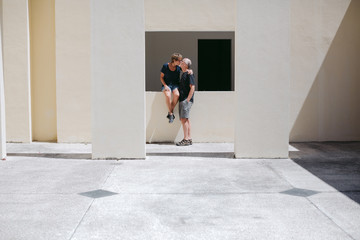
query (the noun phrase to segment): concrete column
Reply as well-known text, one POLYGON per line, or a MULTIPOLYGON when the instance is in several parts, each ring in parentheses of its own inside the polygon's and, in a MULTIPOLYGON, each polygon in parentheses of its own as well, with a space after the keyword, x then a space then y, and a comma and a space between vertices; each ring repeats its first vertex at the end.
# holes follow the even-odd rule
POLYGON ((4 160, 6 159, 6 143, 5 114, 5 103, 4 88, 3 67, 3 57, 2 48, 3 50, 2 43, 2 21, 3 17, 2 4, 2 0, 0 0, 0 158, 4 160))
POLYGON ((90 0, 63 0, 61 1, 55 1, 56 58, 56 85, 57 119, 57 138, 58 142, 91 142, 91 107, 90 52, 90 0))
POLYGON ((3 0, 3 33, 3 41, 4 73, 6 109, 6 116, 7 140, 13 142, 26 142, 28 143, 32 141, 31 122, 30 78, 30 61, 29 30, 29 17, 28 0, 3 0))
POLYGON ((236 43, 236 75, 235 86, 236 90, 235 153, 236 158, 288 158, 289 120, 289 83, 290 61, 290 41, 289 37, 290 25, 290 1, 284 0, 273 0, 269 1, 255 0, 237 0, 237 22, 235 39, 236 43))
POLYGON ((57 111, 56 100, 56 55, 55 10, 55 0, 29 0, 30 31, 31 71, 31 95, 32 117, 32 136, 34 141, 45 141, 56 142, 57 138, 57 119, 56 115, 57 111))
POLYGON ((92 102, 92 133, 93 159, 110 158, 145 158, 145 76, 145 38, 144 15, 144 0, 129 1, 107 0, 91 0, 91 54, 92 102))

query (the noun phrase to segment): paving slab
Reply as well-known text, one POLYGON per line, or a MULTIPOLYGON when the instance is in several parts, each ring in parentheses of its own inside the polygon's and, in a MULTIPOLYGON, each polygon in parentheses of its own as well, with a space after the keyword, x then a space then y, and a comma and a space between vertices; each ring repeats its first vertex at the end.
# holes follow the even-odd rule
POLYGON ((277 160, 267 160, 266 162, 271 169, 275 172, 279 174, 279 176, 289 183, 292 187, 297 188, 309 189, 314 191, 333 192, 337 191, 335 188, 323 181, 319 181, 318 177, 299 165, 293 161, 286 159, 279 159, 277 160))
POLYGON ((60 194, 0 194, 0 240, 46 240, 53 239, 55 240, 70 239, 78 224, 82 219, 85 213, 91 204, 93 200, 78 195, 60 194))
POLYGON ((54 239, 82 239, 265 239, 360 239, 360 150, 360 143, 292 143, 289 147, 290 159, 233 159, 233 143, 206 143, 185 147, 177 147, 173 144, 147 144, 147 158, 143 160, 91 160, 91 144, 56 144, 52 143, 18 144, 12 143, 8 145, 9 156, 6 161, 0 161, 0 239, 8 240, 27 239, 45 240, 54 239))
POLYGON ((0 162, 0 193, 71 193, 75 194, 80 192, 98 189, 104 182, 114 167, 110 162, 103 161, 81 160, 58 159, 48 158, 22 157, 8 157, 8 160, 0 162))
MULTIPOLYGON (((360 220, 360 211, 359 204, 341 193, 337 192, 330 193, 323 193, 311 196, 309 200, 327 216, 332 221, 346 232, 355 239, 360 239, 360 232, 359 228, 360 220)), ((360 198, 360 193, 353 193, 359 196, 360 198)))
POLYGON ((216 159, 199 157, 148 157, 147 161, 139 161, 123 162, 123 164, 114 168, 111 174, 104 185, 105 189, 121 193, 172 193, 176 194, 189 193, 233 193, 256 192, 279 192, 287 190, 293 187, 289 183, 282 179, 274 172, 269 170, 264 160, 256 160, 217 158, 216 159))
POLYGON ((76 231, 72 239, 164 239, 216 240, 221 239, 268 239, 281 240, 296 239, 313 240, 326 239, 330 240, 347 239, 353 239, 304 198, 273 194, 241 194, 237 195, 227 194, 202 194, 198 195, 184 194, 161 194, 139 195, 122 194, 106 198, 95 200, 91 208, 76 231))
POLYGON ((92 149, 92 145, 90 144, 74 143, 69 144, 65 143, 51 143, 37 142, 33 142, 31 143, 7 143, 7 152, 10 154, 33 153, 46 153, 50 154, 50 153, 54 154, 59 153, 91 153, 92 149))

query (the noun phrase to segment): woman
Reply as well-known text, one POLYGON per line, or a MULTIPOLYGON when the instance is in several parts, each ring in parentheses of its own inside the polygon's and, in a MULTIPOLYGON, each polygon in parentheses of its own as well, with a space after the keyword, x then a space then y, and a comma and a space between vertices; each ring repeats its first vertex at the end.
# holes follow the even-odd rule
POLYGON ((178 91, 180 75, 181 70, 179 66, 182 59, 182 55, 179 53, 173 53, 171 56, 171 62, 167 63, 164 64, 161 70, 160 76, 160 80, 162 84, 162 91, 164 92, 166 104, 168 108, 168 113, 167 118, 169 119, 169 123, 173 122, 175 118, 173 111, 178 101, 179 97, 179 91, 178 91), (171 101, 171 92, 173 94, 173 98, 171 101))

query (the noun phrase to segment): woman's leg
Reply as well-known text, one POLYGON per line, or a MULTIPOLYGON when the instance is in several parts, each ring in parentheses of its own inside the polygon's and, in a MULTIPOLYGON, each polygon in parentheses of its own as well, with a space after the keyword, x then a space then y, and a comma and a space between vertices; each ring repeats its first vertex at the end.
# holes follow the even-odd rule
POLYGON ((179 95, 179 93, 178 89, 174 89, 173 92, 173 99, 171 105, 171 111, 172 113, 178 101, 180 93, 179 95))
POLYGON ((171 90, 169 89, 164 89, 164 91, 162 92, 164 92, 166 104, 168 108, 169 113, 172 113, 172 109, 171 98, 171 90))

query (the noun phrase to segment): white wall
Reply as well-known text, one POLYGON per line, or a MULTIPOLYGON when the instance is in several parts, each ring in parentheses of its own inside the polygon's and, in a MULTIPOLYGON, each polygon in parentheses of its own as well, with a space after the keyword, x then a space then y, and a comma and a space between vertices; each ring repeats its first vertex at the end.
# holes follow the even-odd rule
POLYGON ((145 0, 145 17, 146 31, 235 31, 236 15, 236 0, 198 0, 194 1, 180 0, 145 0))
POLYGON ((0 0, 0 159, 5 160, 6 158, 7 153, 6 148, 6 136, 5 115, 5 99, 4 92, 3 63, 3 56, 2 47, 3 49, 2 40, 2 19, 3 15, 2 10, 3 3, 2 5, 2 0, 0 0))
POLYGON ((4 68, 5 93, 6 109, 6 119, 7 141, 14 142, 31 142, 32 138, 31 129, 31 112, 30 89, 30 64, 29 47, 28 0, 3 0, 3 46, 4 68))
MULTIPOLYGON (((360 139, 359 87, 360 49, 359 25, 360 19, 359 1, 341 0, 291 0, 291 13, 291 81, 289 129, 291 141, 356 140, 360 139)), ((58 140, 62 142, 91 142, 91 123, 89 98, 90 94, 90 73, 86 69, 89 65, 88 51, 90 44, 89 30, 90 22, 90 0, 82 0, 76 1, 65 0, 56 2, 56 21, 57 35, 56 44, 57 122, 58 140)), ((8 141, 30 142, 31 138, 29 65, 27 15, 27 0, 3 0, 3 23, 4 69, 8 141)), ((221 1, 213 0, 193 1, 190 5, 185 1, 145 0, 145 31, 213 31, 234 31, 236 24, 236 0, 221 1), (177 11, 172 11, 176 7, 177 11)), ((210 97, 212 93, 203 92, 198 94, 200 99, 194 105, 193 113, 201 112, 197 107, 208 109, 223 107, 222 103, 213 102, 209 106, 206 100, 202 101, 202 96, 210 97)), ((210 136, 200 131, 194 138, 221 142, 225 139, 233 139, 233 130, 222 130, 229 133, 225 136, 219 135, 219 131, 210 136)), ((194 123, 201 122, 201 116, 192 115, 194 123)), ((155 139, 162 141, 169 139, 160 133, 155 139)), ((207 127, 207 120, 203 125, 205 130, 213 128, 213 123, 207 127)), ((151 113, 151 120, 156 121, 157 114, 151 113)), ((149 103, 145 103, 147 107, 146 113, 149 117, 149 103)), ((147 92, 147 99, 154 93, 147 92)), ((162 121, 163 117, 159 115, 158 121, 162 121)), ((170 136, 178 136, 178 131, 170 136)), ((173 141, 177 137, 171 137, 169 141, 173 141)), ((161 98, 155 100, 162 104, 161 98)), ((225 124, 218 124, 220 129, 225 124)), ((152 132, 151 127, 146 132, 152 132)), ((195 132, 200 127, 194 127, 195 132)), ((231 92, 229 98, 234 97, 231 92)), ((257 104, 251 106, 257 108, 257 104)), ((147 116, 147 127, 149 121, 147 116)))
POLYGON ((29 0, 30 46, 31 99, 32 135, 32 140, 37 141, 44 141, 57 142, 57 119, 56 96, 56 46, 55 17, 55 0, 29 0))
POLYGON ((91 0, 91 68, 92 90, 92 158, 145 158, 145 44, 144 7, 143 0, 126 1, 110 0, 91 0))
POLYGON ((55 2, 56 42, 56 75, 57 119, 57 134, 58 142, 91 142, 91 92, 90 69, 90 4, 89 0, 63 0, 55 2))
POLYGON ((237 26, 235 38, 236 59, 235 86, 236 91, 235 124, 235 157, 240 158, 275 158, 288 156, 288 125, 289 103, 290 41, 289 35, 290 27, 290 2, 282 0, 274 0, 270 1, 252 0, 246 1, 238 0, 237 5, 237 26))
MULTIPOLYGON (((192 129, 192 137, 194 142, 234 142, 234 118, 235 92, 197 92, 196 90, 194 98, 194 103, 191 109, 190 118, 192 129)), ((178 104, 174 111, 176 118, 173 124, 169 124, 166 117, 167 113, 167 108, 165 102, 165 98, 163 92, 146 92, 146 141, 151 143, 154 142, 175 142, 180 141, 183 137, 183 132, 179 118, 178 109, 178 104)))
POLYGON ((291 38, 291 82, 290 141, 349 141, 360 140, 360 71, 360 1, 340 0, 315 1, 311 0, 292 0, 291 38))

